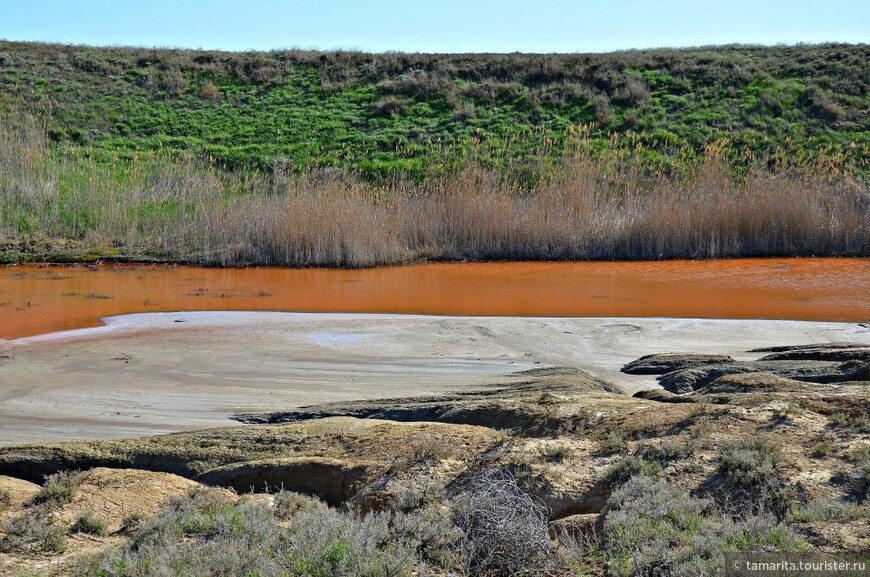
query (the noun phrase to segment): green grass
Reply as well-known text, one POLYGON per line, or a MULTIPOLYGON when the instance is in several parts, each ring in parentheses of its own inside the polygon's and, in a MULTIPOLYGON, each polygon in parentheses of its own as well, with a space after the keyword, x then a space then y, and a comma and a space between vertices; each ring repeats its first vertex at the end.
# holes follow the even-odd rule
POLYGON ((103 161, 161 150, 210 158, 223 166, 300 171, 337 164, 375 178, 401 173, 422 176, 449 151, 448 158, 459 159, 470 153, 475 140, 492 141, 487 160, 497 165, 505 155, 535 158, 545 148, 559 149, 569 127, 589 124, 596 147, 606 149, 612 134, 636 133, 652 164, 680 164, 717 140, 728 139, 740 153, 766 160, 784 155, 806 159, 832 158, 865 172, 870 142, 870 90, 865 64, 870 56, 868 45, 736 46, 674 50, 669 49, 590 55, 522 54, 458 55, 292 51, 234 53, 165 49, 115 48, 0 42, 0 105, 23 107, 45 119, 53 141, 71 144, 103 161))

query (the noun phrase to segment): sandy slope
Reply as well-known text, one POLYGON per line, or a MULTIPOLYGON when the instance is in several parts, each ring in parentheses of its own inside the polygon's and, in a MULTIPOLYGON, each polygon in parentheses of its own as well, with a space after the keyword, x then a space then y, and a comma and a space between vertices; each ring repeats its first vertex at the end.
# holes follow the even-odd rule
POLYGON ((330 401, 444 393, 477 384, 505 381, 508 374, 537 366, 573 365, 619 383, 629 392, 655 383, 648 377, 630 377, 617 372, 624 363, 651 352, 723 352, 744 360, 755 357, 746 350, 761 346, 836 341, 870 342, 870 326, 858 324, 763 321, 660 319, 430 317, 426 316, 208 312, 139 314, 108 318, 104 327, 1 342, 0 361, 0 445, 59 440, 137 436, 231 424, 230 416, 237 411, 265 411, 330 401))

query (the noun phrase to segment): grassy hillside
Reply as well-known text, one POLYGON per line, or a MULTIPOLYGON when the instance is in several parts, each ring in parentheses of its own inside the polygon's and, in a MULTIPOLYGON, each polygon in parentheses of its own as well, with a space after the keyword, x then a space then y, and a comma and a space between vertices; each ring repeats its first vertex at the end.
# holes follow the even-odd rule
POLYGON ((756 162, 781 153, 811 159, 824 156, 866 171, 870 133, 870 45, 824 45, 765 47, 739 46, 584 55, 480 54, 468 55, 290 51, 235 53, 164 49, 115 48, 0 42, 0 96, 9 106, 23 107, 45 119, 51 140, 83 146, 98 159, 129 158, 144 151, 167 150, 208 157, 225 166, 303 171, 313 166, 346 166, 369 176, 400 173, 422 176, 434 161, 463 157, 475 141, 487 141, 487 159, 497 163, 506 155, 523 158, 558 152, 569 128, 589 124, 591 140, 605 148, 613 134, 635 133, 647 159, 666 166, 693 158, 715 141, 728 138, 739 160, 750 154, 756 162))
POLYGON ((0 42, 0 262, 116 257, 157 259, 221 265, 374 266, 425 260, 706 258, 785 255, 870 255, 870 57, 870 46, 729 47, 590 55, 428 55, 301 52, 235 53, 70 46, 0 42))

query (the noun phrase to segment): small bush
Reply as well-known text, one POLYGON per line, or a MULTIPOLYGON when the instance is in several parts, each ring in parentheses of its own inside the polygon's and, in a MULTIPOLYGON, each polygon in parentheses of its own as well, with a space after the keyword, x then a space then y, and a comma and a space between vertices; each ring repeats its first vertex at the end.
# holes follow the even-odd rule
POLYGON ((822 458, 827 456, 831 454, 833 447, 832 443, 828 441, 824 441, 814 444, 810 451, 810 456, 814 458, 822 458))
POLYGON ((105 522, 97 518, 90 512, 80 513, 74 523, 70 528, 70 533, 81 533, 99 536, 104 536, 106 533, 106 526, 105 522))
POLYGON ((199 96, 201 99, 208 100, 215 102, 221 99, 221 94, 219 89, 214 83, 208 82, 203 85, 199 90, 199 96))
POLYGON ((553 445, 548 444, 540 448, 539 451, 540 455, 547 461, 552 462, 561 462, 570 455, 571 451, 569 447, 561 444, 553 445))
POLYGON ((7 534, 0 542, 0 552, 9 553, 60 553, 65 550, 66 542, 66 533, 64 529, 56 524, 50 510, 43 506, 32 508, 25 514, 7 523, 2 530, 7 534))
POLYGON ((289 491, 280 491, 273 496, 273 500, 274 514, 280 519, 285 520, 289 520, 298 513, 326 508, 326 504, 318 498, 289 491))
POLYGON ((122 521, 120 531, 122 534, 129 535, 140 529, 145 521, 145 516, 140 512, 135 512, 126 516, 122 521))
POLYGON ((0 512, 11 505, 11 493, 8 489, 4 488, 0 488, 0 512))
POLYGON ((794 536, 788 528, 766 515, 749 516, 739 521, 721 516, 713 508, 710 500, 696 498, 663 480, 657 480, 644 476, 636 476, 613 493, 605 510, 604 531, 605 562, 610 576, 689 577, 721 574, 726 552, 760 550, 796 551, 805 549, 806 545, 794 536))
POLYGON ((788 517, 790 522, 811 522, 815 521, 834 522, 849 522, 865 518, 870 518, 870 508, 866 505, 861 505, 829 499, 821 499, 809 503, 788 517))
POLYGON ((862 412, 856 413, 838 412, 827 416, 831 425, 836 428, 850 429, 862 432, 866 432, 870 431, 870 414, 862 412))
POLYGON ((687 437, 680 441, 668 439, 659 444, 654 446, 650 445, 645 446, 639 451, 639 455, 643 458, 649 461, 656 461, 663 465, 673 462, 683 460, 692 456, 698 448, 699 443, 696 438, 687 437))
POLYGON ((453 501, 457 515, 457 524, 464 534, 461 547, 469 571, 474 574, 513 575, 520 574, 537 574, 547 570, 551 554, 546 509, 544 505, 520 489, 515 479, 509 472, 502 470, 487 470, 472 479, 469 490, 453 501))
POLYGON ((867 499, 870 494, 870 446, 865 448, 852 452, 850 458, 854 463, 854 470, 851 475, 851 487, 853 491, 862 501, 867 499))
POLYGON ((452 511, 441 504, 433 504, 408 513, 398 513, 393 516, 391 522, 394 534, 418 560, 430 563, 447 570, 458 570, 462 567, 461 547, 464 534, 454 522, 452 511))
POLYGON ((619 430, 611 430, 604 438, 599 440, 599 452, 606 453, 623 452, 626 447, 626 438, 619 430))
POLYGON ((608 486, 614 488, 621 486, 635 476, 643 476, 652 478, 656 478, 660 476, 662 469, 661 464, 656 461, 649 461, 641 457, 632 455, 622 459, 608 468, 605 473, 603 479, 604 483, 608 486))
MULTIPOLYGON (((278 524, 276 508, 257 505, 245 500, 234 501, 225 492, 212 489, 198 489, 183 497, 170 500, 159 515, 147 522, 120 550, 107 552, 100 560, 82 567, 76 575, 85 576, 119 577, 133 575, 176 575, 181 566, 189 577, 252 575, 271 577, 302 575, 313 577, 344 575, 367 577, 389 577, 410 574, 415 558, 415 546, 422 546, 423 539, 396 532, 389 514, 371 514, 363 518, 355 514, 319 506, 295 511, 289 528, 278 524)), ((289 493, 279 499, 288 505, 311 504, 289 493)), ((430 530, 443 534, 443 526, 435 523, 430 530)), ((397 522, 394 526, 407 528, 409 522, 397 522)))
POLYGON ((60 472, 46 478, 45 482, 33 499, 34 504, 43 504, 60 505, 71 503, 74 498, 80 482, 80 473, 77 471, 73 472, 60 472))
POLYGON ((761 435, 747 437, 725 444, 720 451, 719 462, 719 471, 725 476, 725 486, 736 496, 748 502, 753 513, 771 512, 779 519, 784 518, 796 503, 796 493, 786 482, 782 474, 783 458, 780 449, 771 438, 761 435))
POLYGON ((437 462, 451 457, 455 454, 452 447, 439 438, 433 437, 425 437, 417 440, 412 443, 414 459, 418 461, 427 460, 437 462))
POLYGON ((406 105, 405 101, 399 99, 394 96, 388 96, 378 100, 373 103, 373 111, 376 116, 387 118, 395 116, 402 113, 406 109, 406 105))
MULTIPOLYGON (((710 531, 711 527, 704 515, 711 505, 708 501, 693 498, 687 493, 664 482, 641 475, 632 478, 614 492, 607 505, 604 527, 608 569, 611 574, 619 576, 692 575, 692 570, 701 569, 696 565, 710 555, 696 546, 701 544, 699 537, 702 533, 710 531)), ((712 562, 709 568, 693 573, 699 575, 715 573, 712 562)))

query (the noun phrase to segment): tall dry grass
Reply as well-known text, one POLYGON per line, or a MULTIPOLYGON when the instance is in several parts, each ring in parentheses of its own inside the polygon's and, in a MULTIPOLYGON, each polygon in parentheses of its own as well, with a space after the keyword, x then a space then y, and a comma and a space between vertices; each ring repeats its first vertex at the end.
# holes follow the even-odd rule
POLYGON ((30 118, 0 118, 0 240, 26 245, 34 241, 71 241, 95 254, 119 254, 133 258, 154 257, 213 265, 269 264, 292 266, 368 267, 427 259, 621 259, 708 258, 772 255, 870 255, 870 190, 865 182, 826 166, 794 166, 782 161, 776 169, 755 170, 735 178, 721 147, 711 147, 704 159, 682 173, 650 170, 638 149, 612 154, 589 151, 579 135, 576 145, 556 161, 541 159, 537 183, 530 188, 512 177, 509 169, 492 169, 472 160, 455 172, 436 171, 421 183, 400 180, 376 186, 362 182, 346 171, 324 170, 300 176, 229 174, 190 159, 172 159, 160 156, 108 163, 85 159, 80 151, 50 148, 39 125, 30 118))

